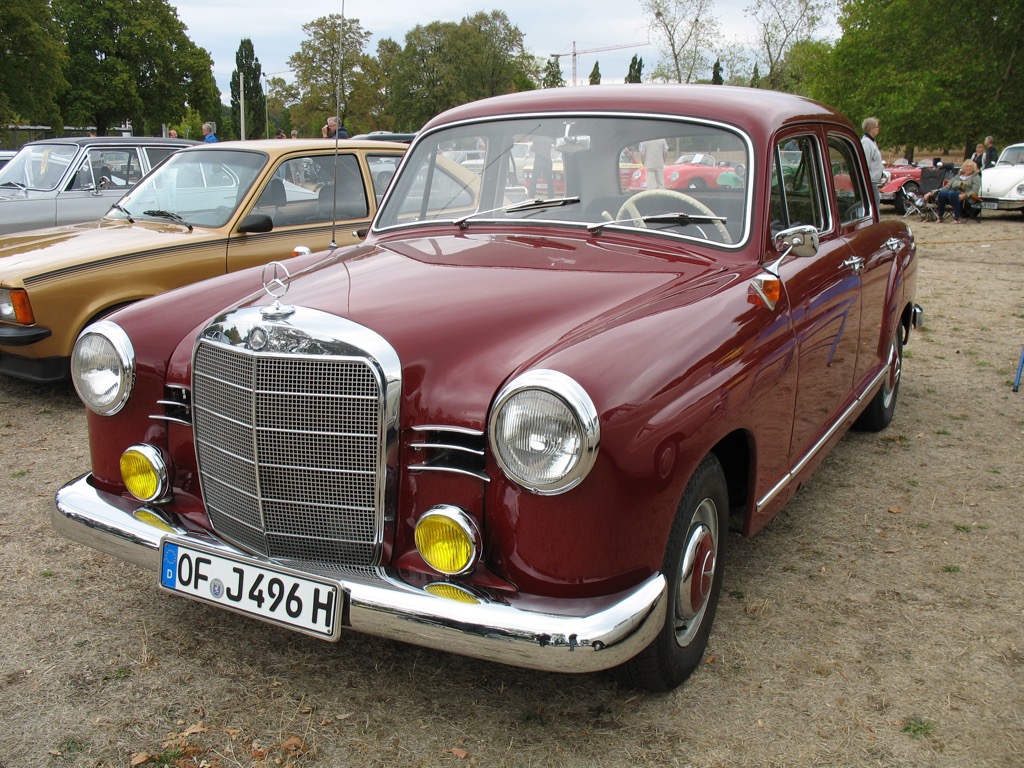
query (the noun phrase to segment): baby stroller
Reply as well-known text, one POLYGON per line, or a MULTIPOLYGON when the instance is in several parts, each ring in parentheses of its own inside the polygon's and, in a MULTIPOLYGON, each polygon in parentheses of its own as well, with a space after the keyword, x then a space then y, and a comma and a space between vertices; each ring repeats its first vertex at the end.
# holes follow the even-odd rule
POLYGON ((903 190, 906 199, 904 218, 911 216, 917 216, 921 221, 930 222, 938 221, 938 215, 935 203, 926 199, 923 194, 918 194, 911 190, 903 190))

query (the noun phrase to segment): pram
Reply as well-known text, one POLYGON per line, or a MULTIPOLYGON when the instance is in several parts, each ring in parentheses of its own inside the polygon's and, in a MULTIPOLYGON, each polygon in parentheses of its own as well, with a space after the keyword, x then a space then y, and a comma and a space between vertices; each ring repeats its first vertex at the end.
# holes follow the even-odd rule
POLYGON ((918 194, 911 190, 904 190, 905 200, 905 209, 904 218, 912 216, 917 216, 921 221, 930 222, 938 221, 938 215, 937 208, 934 202, 926 199, 923 194, 918 194))

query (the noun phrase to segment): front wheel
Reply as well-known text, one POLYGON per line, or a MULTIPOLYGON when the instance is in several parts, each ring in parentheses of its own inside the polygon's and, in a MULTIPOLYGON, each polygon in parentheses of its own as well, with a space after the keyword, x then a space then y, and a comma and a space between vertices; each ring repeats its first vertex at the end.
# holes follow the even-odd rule
POLYGON ((894 202, 896 213, 902 216, 906 215, 910 208, 909 198, 910 194, 919 195, 920 191, 919 185, 911 181, 906 183, 894 194, 894 202))
POLYGON ((667 608, 665 621, 658 635, 645 650, 615 670, 616 675, 623 684, 653 691, 669 691, 683 683, 702 660, 719 600, 724 572, 725 537, 728 525, 728 492, 724 472, 717 458, 710 453, 702 461, 687 484, 671 529, 663 564, 663 572, 667 580, 667 608))

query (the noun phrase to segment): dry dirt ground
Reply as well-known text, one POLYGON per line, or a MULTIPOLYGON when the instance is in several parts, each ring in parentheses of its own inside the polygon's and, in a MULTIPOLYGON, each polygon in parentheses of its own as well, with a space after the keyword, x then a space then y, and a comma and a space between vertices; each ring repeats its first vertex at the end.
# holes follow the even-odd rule
POLYGON ((913 224, 921 255, 919 301, 926 307, 928 327, 909 343, 896 419, 884 434, 849 434, 773 525, 752 540, 734 539, 719 613, 705 663, 688 683, 670 695, 646 695, 617 688, 606 676, 575 677, 513 669, 352 634, 336 647, 160 593, 154 575, 54 536, 48 522, 54 490, 88 468, 84 417, 70 391, 0 380, 0 768, 31 766, 600 766, 635 765, 740 768, 846 766, 992 768, 1024 765, 1024 605, 1021 502, 1024 483, 1024 392, 1010 391, 1024 339, 1024 216, 988 214, 981 224, 913 224))

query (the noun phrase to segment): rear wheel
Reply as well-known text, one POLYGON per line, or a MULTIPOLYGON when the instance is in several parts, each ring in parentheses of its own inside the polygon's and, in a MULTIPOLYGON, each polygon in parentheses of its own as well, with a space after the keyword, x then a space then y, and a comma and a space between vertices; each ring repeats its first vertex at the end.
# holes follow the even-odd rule
POLYGON ((725 476, 717 457, 709 453, 702 461, 686 486, 671 529, 663 564, 663 572, 668 581, 666 618, 660 633, 645 650, 615 670, 618 680, 630 686, 655 691, 669 691, 684 682, 702 660, 718 604, 723 579, 725 542, 728 520, 728 494, 725 476))
POLYGON ((860 415, 854 425, 857 429, 875 432, 883 430, 891 423, 896 409, 903 357, 903 327, 898 322, 894 328, 888 352, 885 375, 881 387, 872 399, 866 410, 860 415))

